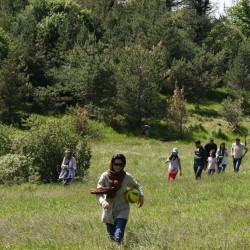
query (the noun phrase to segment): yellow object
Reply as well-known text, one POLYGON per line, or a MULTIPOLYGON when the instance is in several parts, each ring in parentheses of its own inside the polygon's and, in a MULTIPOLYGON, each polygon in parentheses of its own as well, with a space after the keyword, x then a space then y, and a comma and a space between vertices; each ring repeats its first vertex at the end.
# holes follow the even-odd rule
POLYGON ((135 188, 127 190, 125 196, 128 203, 137 203, 139 201, 140 197, 140 192, 136 189, 135 188))

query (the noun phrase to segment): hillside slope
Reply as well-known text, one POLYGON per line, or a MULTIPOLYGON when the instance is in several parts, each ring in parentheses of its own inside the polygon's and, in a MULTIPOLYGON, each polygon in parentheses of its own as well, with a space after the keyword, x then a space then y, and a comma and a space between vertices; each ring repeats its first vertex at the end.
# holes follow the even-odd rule
POLYGON ((113 154, 120 152, 124 153, 127 158, 126 171, 130 172, 141 184, 145 193, 145 205, 139 209, 136 205, 132 205, 130 220, 127 226, 124 249, 250 249, 250 203, 249 199, 250 193, 250 158, 249 154, 244 160, 240 173, 234 174, 232 170, 232 163, 230 160, 225 173, 208 177, 204 171, 201 181, 195 181, 192 168, 193 144, 181 144, 177 142, 165 143, 150 139, 130 138, 117 134, 114 139, 106 142, 93 142, 92 159, 89 174, 84 183, 75 183, 67 189, 60 185, 44 185, 26 184, 18 186, 7 187, 1 186, 0 191, 0 248, 7 249, 113 249, 113 245, 107 240, 105 226, 100 222, 101 210, 96 201, 94 196, 90 194, 90 189, 95 186, 101 173, 106 170, 113 154), (183 176, 178 176, 175 182, 166 181, 167 167, 163 162, 171 151, 172 147, 178 147, 182 158, 183 176))

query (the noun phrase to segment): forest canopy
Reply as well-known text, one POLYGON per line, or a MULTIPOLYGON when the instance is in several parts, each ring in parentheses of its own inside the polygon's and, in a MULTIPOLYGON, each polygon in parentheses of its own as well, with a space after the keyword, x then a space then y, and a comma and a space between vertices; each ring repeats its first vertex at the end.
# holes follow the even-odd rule
POLYGON ((248 101, 250 59, 249 1, 243 0, 227 10, 226 14, 218 17, 214 13, 215 7, 211 1, 199 0, 137 0, 100 0, 96 1, 88 0, 69 1, 57 0, 1 0, 0 11, 0 114, 2 121, 8 124, 20 124, 22 118, 26 118, 33 113, 39 114, 56 113, 63 114, 67 108, 78 105, 86 109, 91 116, 113 126, 138 125, 145 119, 166 119, 166 98, 172 95, 175 88, 184 88, 187 100, 198 108, 203 98, 208 98, 211 92, 223 87, 234 99, 242 95, 248 101))

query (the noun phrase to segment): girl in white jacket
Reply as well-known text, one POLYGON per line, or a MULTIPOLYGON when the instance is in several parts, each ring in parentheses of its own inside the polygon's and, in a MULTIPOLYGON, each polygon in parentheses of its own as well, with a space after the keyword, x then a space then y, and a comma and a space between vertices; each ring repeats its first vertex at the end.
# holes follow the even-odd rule
POLYGON ((220 148, 217 149, 216 155, 218 167, 218 172, 221 173, 219 172, 224 172, 228 162, 228 150, 225 146, 225 142, 221 143, 220 148))

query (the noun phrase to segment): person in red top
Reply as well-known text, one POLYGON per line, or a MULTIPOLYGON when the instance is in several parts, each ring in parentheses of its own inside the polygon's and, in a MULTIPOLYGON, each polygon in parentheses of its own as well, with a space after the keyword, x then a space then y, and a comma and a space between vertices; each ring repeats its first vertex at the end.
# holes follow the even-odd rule
POLYGON ((165 161, 165 163, 169 163, 168 174, 168 180, 172 181, 173 180, 175 179, 179 169, 180 171, 180 176, 182 175, 182 171, 181 167, 180 158, 178 155, 178 150, 177 148, 173 148, 172 153, 169 158, 165 161))

